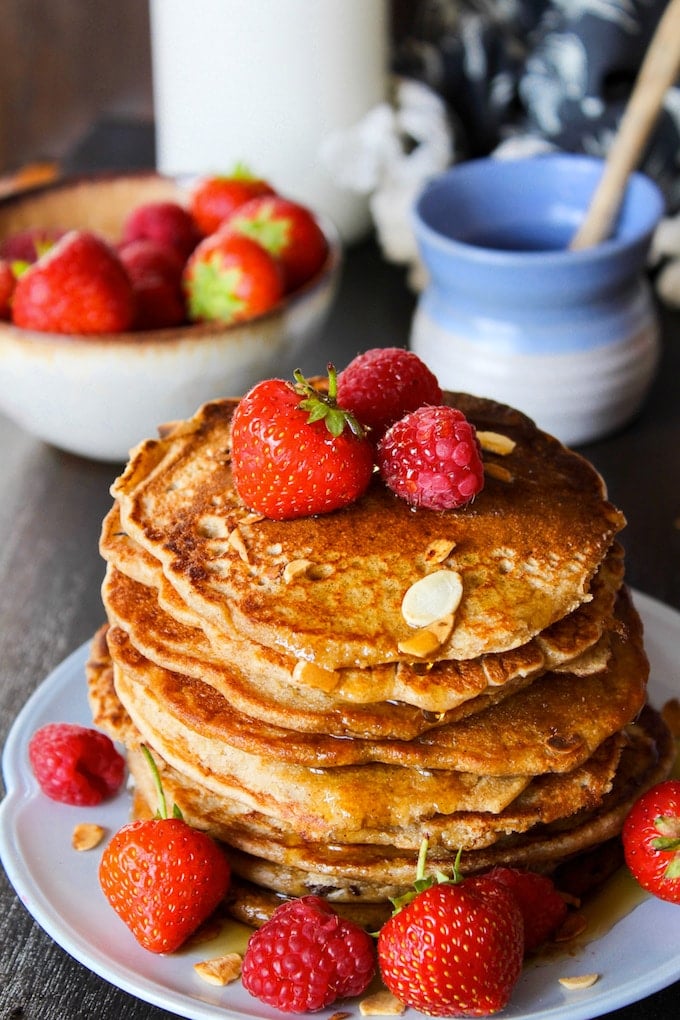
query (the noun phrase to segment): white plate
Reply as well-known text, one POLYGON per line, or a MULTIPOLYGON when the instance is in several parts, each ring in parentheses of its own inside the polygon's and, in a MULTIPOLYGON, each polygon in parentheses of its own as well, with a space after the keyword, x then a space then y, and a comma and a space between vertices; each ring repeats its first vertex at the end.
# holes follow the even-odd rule
MULTIPOLYGON (((111 983, 141 999, 191 1020, 214 1020, 282 1017, 247 994, 239 983, 221 989, 205 984, 195 975, 192 964, 206 955, 199 948, 166 958, 142 950, 102 897, 97 880, 98 853, 77 853, 70 847, 71 833, 76 822, 94 820, 113 831, 129 819, 129 795, 124 792, 108 804, 86 809, 57 804, 40 795, 27 759, 27 743, 36 728, 50 721, 72 721, 90 725, 84 674, 87 646, 83 646, 66 659, 34 693, 16 720, 4 747, 3 766, 7 795, 0 808, 0 856, 10 880, 28 911, 52 938, 73 957, 111 983)), ((680 908, 648 897, 601 938, 579 951, 526 968, 502 1017, 522 1020, 589 1020, 631 1003, 665 987, 680 978, 680 908), (560 976, 594 972, 601 975, 595 986, 580 992, 568 992, 557 982, 560 976)), ((658 706, 671 697, 680 695, 680 613, 637 592, 634 598, 645 622, 646 646, 651 663, 650 700, 658 706)), ((353 1017, 360 1016, 355 1004, 349 1005, 353 1017)))

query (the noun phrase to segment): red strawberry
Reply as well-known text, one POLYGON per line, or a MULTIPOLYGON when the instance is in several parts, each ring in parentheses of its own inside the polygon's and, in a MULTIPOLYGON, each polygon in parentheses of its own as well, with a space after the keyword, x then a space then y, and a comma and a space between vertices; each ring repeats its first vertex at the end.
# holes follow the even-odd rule
POLYGON ((376 970, 375 950, 371 936, 355 923, 341 918, 319 897, 310 895, 286 902, 276 909, 270 920, 250 937, 242 965, 242 983, 251 995, 284 1012, 308 1012, 320 1010, 340 998, 359 995, 367 988, 376 970))
POLYGON ((484 474, 479 445, 474 428, 459 410, 445 406, 424 406, 407 415, 390 427, 378 444, 377 461, 380 474, 390 489, 411 504, 437 510, 451 509, 463 506, 482 490, 484 483, 484 474))
POLYGON ((473 881, 456 877, 450 882, 441 875, 431 879, 424 879, 424 861, 421 853, 416 891, 383 926, 378 937, 378 960, 384 984, 400 1001, 432 1016, 484 1016, 505 1008, 521 972, 524 949, 522 915, 513 894, 501 884, 489 884, 487 888, 479 888, 473 881))
POLYGON ((268 182, 251 174, 244 166, 238 166, 232 174, 210 176, 199 179, 191 190, 189 198, 189 207, 195 222, 202 234, 207 236, 215 232, 234 211, 250 199, 258 196, 275 194, 274 190, 268 182))
POLYGON ((328 248, 326 238, 318 222, 306 207, 279 196, 262 196, 251 200, 240 206, 224 223, 225 228, 247 236, 258 242, 279 260, 283 271, 286 290, 290 291, 297 288, 317 273, 325 261, 328 248))
POLYGON ((180 816, 168 817, 165 800, 155 771, 159 791, 160 815, 152 819, 134 821, 123 826, 113 837, 105 849, 99 865, 99 881, 107 900, 144 948, 156 953, 169 953, 179 948, 214 911, 226 893, 230 883, 230 868, 224 853, 207 833, 192 828, 180 816))
POLYGON ((640 797, 629 812, 622 830, 622 839, 626 864, 634 877, 641 886, 658 898, 680 904, 680 779, 669 779, 654 786, 640 797))
POLYGON ((135 314, 134 298, 131 284, 118 255, 103 239, 88 231, 71 231, 19 277, 13 297, 12 316, 15 325, 34 330, 82 335, 124 331, 130 328, 135 314))
POLYGON ((177 202, 169 201, 155 201, 141 204, 133 209, 124 221, 122 229, 122 244, 142 238, 155 241, 163 246, 174 250, 184 263, 200 239, 200 234, 189 211, 177 202))
POLYGON ((140 239, 121 246, 119 253, 133 287, 137 309, 134 324, 135 329, 149 329, 169 327, 181 324, 187 318, 181 283, 183 264, 175 251, 149 239, 140 239))
POLYGON ((11 304, 16 282, 16 278, 11 265, 7 260, 0 258, 0 319, 8 321, 11 317, 11 304))
POLYGON ((407 414, 425 404, 438 405, 442 403, 443 395, 436 377, 415 353, 399 348, 376 348, 359 355, 338 375, 338 401, 341 406, 350 410, 360 422, 371 430, 371 437, 375 442, 382 436, 389 426, 407 414))
POLYGON ((53 800, 79 806, 94 806, 116 793, 123 782, 125 767, 124 759, 115 748, 110 738, 100 731, 71 723, 51 723, 40 728, 32 735, 28 750, 30 763, 42 792, 53 800))
POLYGON ((240 497, 248 507, 271 518, 281 520, 333 511, 354 501, 367 489, 373 470, 373 448, 352 416, 338 408, 335 398, 336 375, 330 366, 328 395, 318 392, 296 371, 297 387, 281 379, 266 380, 256 385, 239 402, 232 419, 232 468, 235 485, 240 497))
POLYGON ((489 884, 498 883, 508 888, 516 898, 521 911, 524 923, 524 944, 526 953, 533 951, 546 942, 558 929, 567 915, 567 904, 556 888, 551 878, 547 876, 518 869, 499 866, 481 876, 471 879, 479 889, 487 889, 489 884))
POLYGON ((190 319, 194 321, 218 321, 228 324, 249 319, 268 311, 279 302, 283 295, 283 283, 279 267, 271 255, 253 240, 235 234, 222 233, 211 235, 200 243, 187 261, 183 276, 183 285, 190 319))
POLYGON ((63 229, 50 227, 29 227, 15 232, 3 239, 0 243, 0 257, 6 259, 11 262, 15 261, 19 262, 32 263, 45 253, 67 232, 63 229))

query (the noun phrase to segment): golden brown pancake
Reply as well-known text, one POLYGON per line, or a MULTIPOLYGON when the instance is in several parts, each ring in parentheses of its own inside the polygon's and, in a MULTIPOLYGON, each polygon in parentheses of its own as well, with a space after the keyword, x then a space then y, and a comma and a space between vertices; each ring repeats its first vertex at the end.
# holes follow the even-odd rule
POLYGON ((109 564, 101 593, 109 620, 125 630, 138 651, 157 664, 206 681, 243 712, 272 723, 304 731, 349 735, 392 736, 408 739, 432 727, 456 720, 504 699, 552 665, 583 674, 604 669, 609 659, 612 612, 622 572, 620 552, 614 551, 597 574, 592 599, 523 648, 466 662, 435 663, 424 671, 403 663, 371 667, 363 681, 358 679, 358 670, 338 671, 344 677, 327 693, 295 679, 294 661, 273 650, 243 642, 230 642, 228 655, 219 656, 202 630, 169 616, 161 606, 155 590, 128 577, 109 564), (362 696, 355 705, 354 693, 347 688, 362 684, 362 696), (433 706, 457 706, 435 713, 433 706))
POLYGON ((510 481, 487 476, 485 487, 472 503, 457 511, 413 510, 376 480, 359 501, 336 513, 281 522, 264 519, 243 507, 233 488, 230 467, 230 420, 236 401, 221 400, 205 405, 196 416, 157 440, 147 440, 134 450, 125 472, 112 486, 125 532, 161 563, 164 575, 190 609, 217 630, 246 637, 328 669, 410 660, 397 646, 412 636, 400 609, 406 590, 433 568, 428 551, 441 542, 452 544, 452 553, 435 567, 455 571, 462 577, 463 595, 450 636, 436 658, 468 659, 521 646, 588 599, 590 581, 625 519, 607 500, 601 478, 588 462, 539 430, 526 417, 501 405, 459 393, 447 396, 482 430, 504 433, 517 445, 504 462, 510 481), (285 566, 305 560, 314 568, 288 582, 285 566))

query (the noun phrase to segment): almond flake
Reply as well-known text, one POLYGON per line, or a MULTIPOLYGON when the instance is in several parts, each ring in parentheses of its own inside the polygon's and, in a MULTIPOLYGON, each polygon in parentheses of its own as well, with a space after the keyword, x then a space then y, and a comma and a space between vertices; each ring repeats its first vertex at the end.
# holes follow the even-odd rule
POLYGON ((583 990, 588 988, 596 983, 600 975, 596 973, 560 978, 558 979, 560 984, 569 990, 583 990))
POLYGON ((425 658, 440 649, 452 632, 454 619, 453 614, 449 615, 439 620, 432 622, 429 627, 422 628, 408 638, 398 643, 398 650, 403 654, 420 658, 425 658))
POLYGON ((101 841, 105 833, 105 829, 100 825, 93 823, 80 823, 74 827, 72 835, 72 848, 80 852, 94 849, 101 841))
POLYGON ((287 584, 300 577, 307 577, 310 569, 313 565, 312 561, 305 559, 297 559, 287 563, 283 572, 283 579, 287 584))
POLYGON ((248 563, 249 561, 247 549, 241 532, 238 527, 231 531, 228 537, 228 545, 236 551, 243 562, 248 563))
POLYGON ((364 1016, 397 1016, 403 1014, 405 1010, 405 1005, 387 990, 381 990, 361 1000, 359 1004, 360 1013, 364 1016))
POLYGON ((508 455, 514 451, 516 443, 506 435, 491 431, 477 431, 476 436, 483 450, 487 452, 504 456, 508 455))
POLYGON ((454 613, 461 601, 463 587, 460 575, 456 571, 441 569, 426 575, 411 585, 404 595, 401 606, 401 613, 408 626, 420 628, 425 627, 454 613))
POLYGON ((238 953, 231 953, 223 956, 199 962, 194 965, 194 969, 201 978, 208 983, 217 986, 224 986, 238 979, 241 973, 242 959, 238 953))
POLYGON ((511 483, 514 479, 514 477, 510 471, 502 465, 491 462, 484 462, 484 471, 488 476, 504 482, 511 483))
POLYGON ((338 684, 340 678, 336 672, 322 668, 314 663, 304 660, 298 660, 295 665, 292 674, 293 681, 307 687, 324 691, 328 693, 334 689, 338 684))
POLYGON ((425 561, 429 563, 441 563, 445 561, 455 547, 456 543, 452 540, 441 538, 443 539, 437 539, 430 543, 425 553, 425 561))
POLYGON ((579 912, 570 912, 567 917, 553 937, 552 941, 556 943, 561 943, 570 941, 585 931, 587 927, 587 921, 585 915, 579 912))
POLYGON ((671 731, 672 735, 676 738, 680 737, 680 702, 677 698, 673 698, 665 702, 661 710, 662 717, 671 731))

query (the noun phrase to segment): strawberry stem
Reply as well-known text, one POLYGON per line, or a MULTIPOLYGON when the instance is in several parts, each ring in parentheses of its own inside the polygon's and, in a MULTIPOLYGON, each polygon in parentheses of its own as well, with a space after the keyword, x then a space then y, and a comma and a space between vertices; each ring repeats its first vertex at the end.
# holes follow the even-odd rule
POLYGON ((296 369, 294 373, 296 383, 295 390, 304 398, 298 405, 300 409, 309 412, 308 422, 323 421, 332 437, 340 437, 346 425, 357 438, 364 438, 365 430, 351 411, 339 407, 337 403, 337 371, 330 362, 327 367, 328 375, 328 388, 327 393, 318 390, 305 378, 300 369, 296 369))
MULTIPOLYGON (((141 750, 150 768, 158 800, 158 807, 155 817, 162 819, 168 819, 167 803, 160 776, 156 763, 147 746, 142 743, 141 750)), ((180 808, 175 804, 173 804, 172 817, 181 819, 183 817, 180 808)))

